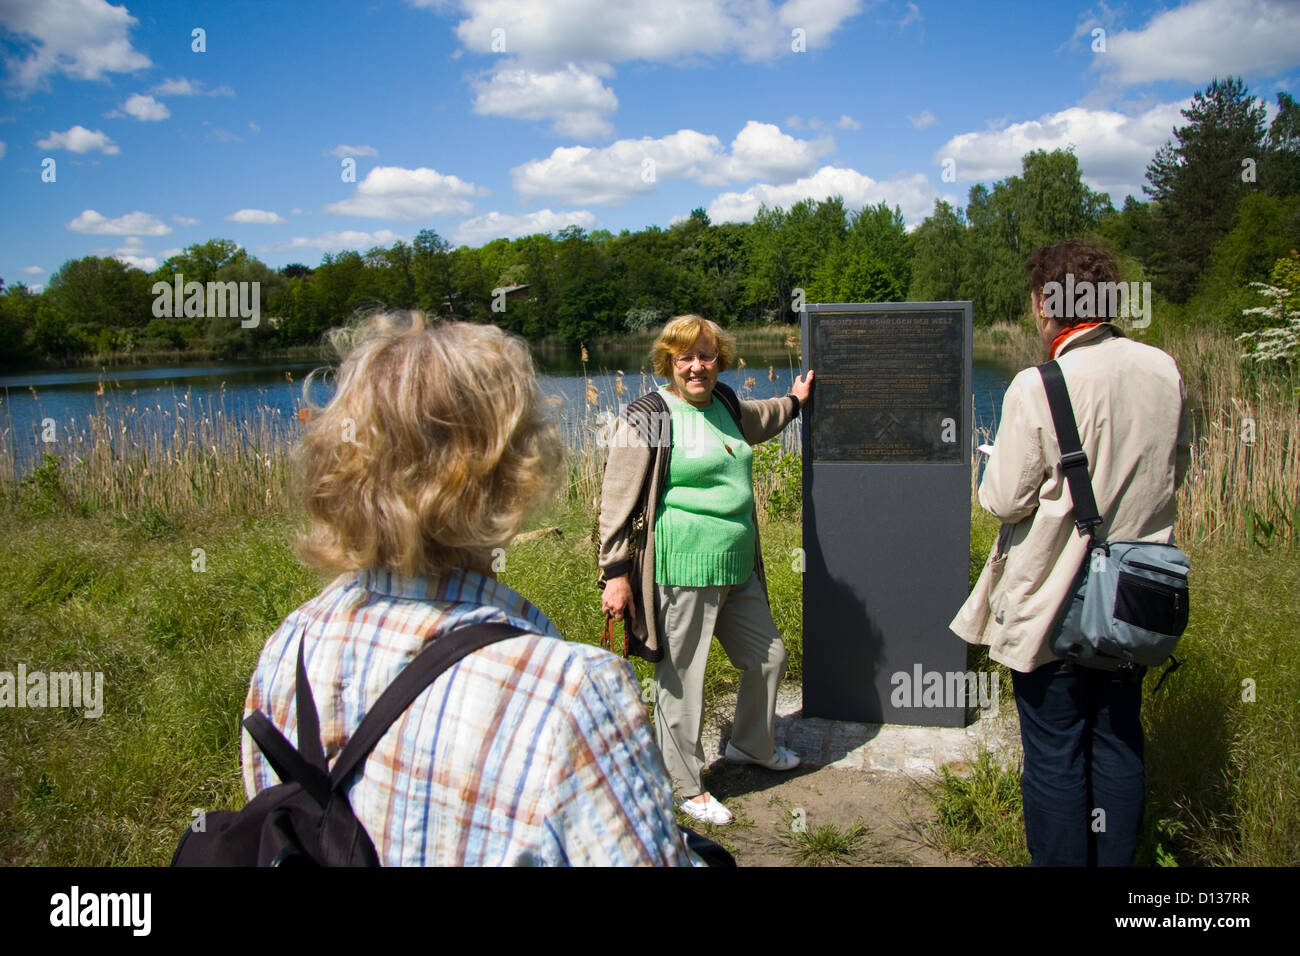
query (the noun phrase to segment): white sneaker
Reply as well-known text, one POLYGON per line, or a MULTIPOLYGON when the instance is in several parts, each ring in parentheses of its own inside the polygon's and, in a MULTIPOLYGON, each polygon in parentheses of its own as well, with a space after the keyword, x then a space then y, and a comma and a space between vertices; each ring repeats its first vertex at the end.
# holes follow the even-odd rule
POLYGON ((733 820, 733 814, 720 802, 710 794, 707 800, 703 802, 698 802, 692 799, 687 799, 682 802, 679 809, 696 820, 718 826, 728 825, 733 820))
POLYGON ((766 761, 761 761, 734 747, 729 740, 725 749, 724 757, 727 761, 735 763, 752 764, 776 771, 787 771, 798 767, 801 761, 798 755, 788 748, 779 746, 775 747, 772 757, 766 761))

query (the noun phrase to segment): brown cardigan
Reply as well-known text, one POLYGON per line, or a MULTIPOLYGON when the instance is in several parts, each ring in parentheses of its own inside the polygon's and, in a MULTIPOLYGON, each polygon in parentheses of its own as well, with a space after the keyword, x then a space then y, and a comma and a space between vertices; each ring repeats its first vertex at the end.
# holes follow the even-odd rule
MULTIPOLYGON (((632 403, 614 423, 609 438, 609 454, 604 473, 599 520, 600 544, 598 562, 605 580, 629 573, 635 607, 631 620, 625 622, 629 653, 653 662, 663 659, 655 618, 654 527, 658 504, 666 488, 672 445, 671 415, 661 397, 651 392, 632 403), (643 486, 646 482, 644 525, 635 529, 643 486)), ((715 384, 714 399, 721 399, 734 415, 738 410, 740 435, 751 445, 759 445, 776 435, 798 415, 800 404, 793 395, 765 400, 740 400, 726 384, 715 384)), ((756 506, 751 515, 755 530, 755 570, 766 593, 756 506)))

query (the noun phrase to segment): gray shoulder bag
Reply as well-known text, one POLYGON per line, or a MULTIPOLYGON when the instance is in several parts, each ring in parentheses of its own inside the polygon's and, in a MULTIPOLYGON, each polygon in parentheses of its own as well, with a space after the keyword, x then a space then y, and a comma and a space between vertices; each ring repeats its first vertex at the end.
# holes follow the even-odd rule
MULTIPOLYGON (((1173 545, 1136 541, 1098 541, 1094 531, 1102 523, 1090 480, 1087 456, 1083 451, 1068 391, 1059 365, 1054 360, 1039 366, 1062 456, 1060 463, 1070 490, 1077 530, 1089 538, 1088 553, 1069 603, 1051 635, 1052 649, 1058 656, 1083 666, 1135 674, 1140 667, 1157 665, 1171 657, 1188 622, 1188 583, 1189 559, 1183 551, 1173 545)), ((1160 680, 1181 663, 1175 658, 1160 680)))

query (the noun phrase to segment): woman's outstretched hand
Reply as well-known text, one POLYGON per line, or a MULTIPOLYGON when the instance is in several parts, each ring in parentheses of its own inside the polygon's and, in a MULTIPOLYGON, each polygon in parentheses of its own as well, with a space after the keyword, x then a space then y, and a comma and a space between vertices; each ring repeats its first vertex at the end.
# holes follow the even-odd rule
POLYGON ((791 393, 799 400, 801 407, 805 404, 809 396, 814 374, 811 368, 805 376, 795 377, 791 387, 791 393))
POLYGON ((607 580, 602 595, 602 609, 605 614, 610 615, 617 620, 624 621, 625 613, 628 618, 635 618, 635 608, 628 576, 626 574, 615 578, 607 580))

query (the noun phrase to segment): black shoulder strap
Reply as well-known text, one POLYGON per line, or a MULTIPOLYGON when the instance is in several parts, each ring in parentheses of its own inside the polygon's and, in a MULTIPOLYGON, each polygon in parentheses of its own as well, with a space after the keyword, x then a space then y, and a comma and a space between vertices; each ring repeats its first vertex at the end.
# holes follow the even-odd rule
POLYGON ((735 423, 737 428, 743 436, 744 432, 741 423, 741 415, 739 405, 739 400, 734 391, 731 387, 719 381, 715 383, 714 394, 720 399, 735 423))
POLYGON ((1043 380, 1058 441, 1062 455, 1060 463, 1069 487, 1078 531, 1094 538, 1093 529, 1102 523, 1091 484, 1087 457, 1083 450, 1063 373, 1054 359, 1037 367, 1043 380))
MULTIPOLYGON (((629 423, 641 433, 652 451, 652 461, 656 460, 652 450, 660 447, 671 448, 671 413, 666 402, 656 390, 643 396, 629 406, 627 413, 629 423)), ((651 483, 651 470, 647 469, 638 492, 637 504, 633 512, 633 519, 646 514, 651 483)), ((660 471, 666 471, 669 455, 660 455, 660 471)), ((663 475, 661 474, 659 487, 663 487, 663 475)))
POLYGON ((327 773, 319 729, 319 718, 305 670, 301 639, 299 643, 297 679, 298 745, 297 750, 259 709, 242 722, 282 782, 297 781, 324 807, 331 790, 346 781, 396 720, 439 675, 466 656, 483 647, 528 632, 509 624, 494 622, 456 628, 438 637, 424 648, 411 663, 404 668, 380 697, 343 749, 333 769, 327 773))

